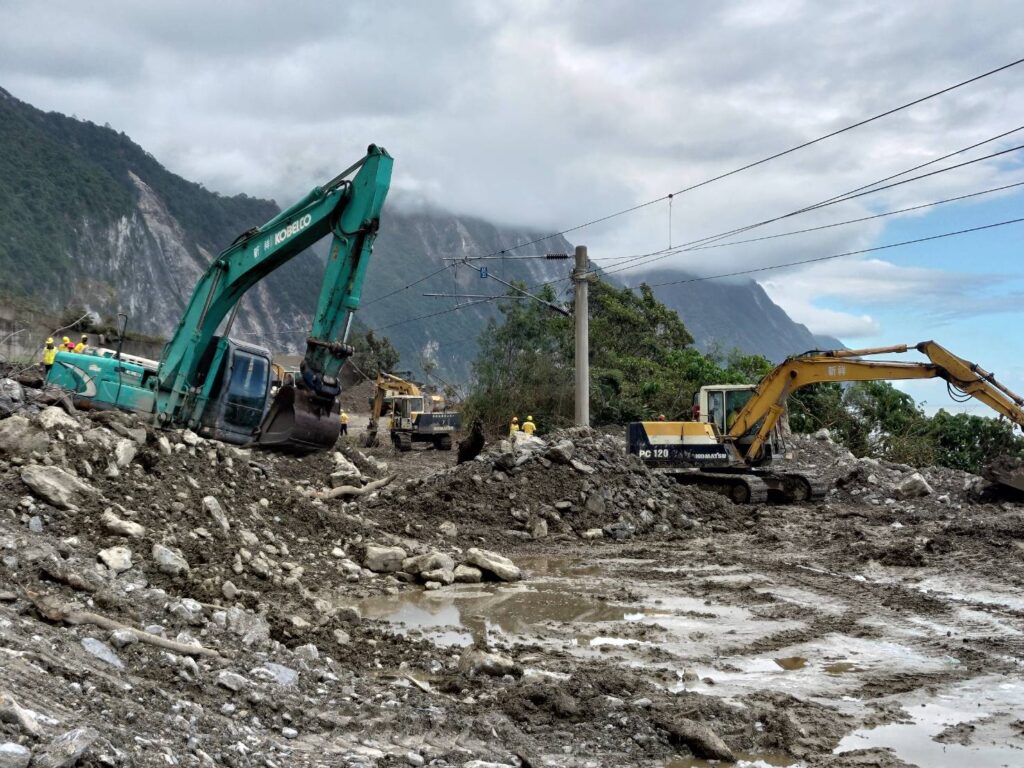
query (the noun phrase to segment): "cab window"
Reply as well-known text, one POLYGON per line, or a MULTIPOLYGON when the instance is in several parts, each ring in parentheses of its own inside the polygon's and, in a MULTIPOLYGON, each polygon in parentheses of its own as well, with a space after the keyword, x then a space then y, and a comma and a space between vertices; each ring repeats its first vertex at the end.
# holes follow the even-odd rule
POLYGON ((708 399, 708 422, 715 424, 720 432, 725 432, 724 401, 724 393, 721 391, 710 391, 707 393, 708 399))
POLYGON ((268 380, 268 366, 265 358, 236 350, 232 357, 230 377, 226 399, 225 420, 232 425, 249 428, 256 428, 261 421, 265 403, 268 380))

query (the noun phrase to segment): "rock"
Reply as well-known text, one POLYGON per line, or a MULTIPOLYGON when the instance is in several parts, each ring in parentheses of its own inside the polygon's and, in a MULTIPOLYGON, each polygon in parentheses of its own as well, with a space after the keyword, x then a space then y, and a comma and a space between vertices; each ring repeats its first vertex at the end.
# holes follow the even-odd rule
POLYGON ((33 768, 70 768, 76 764, 85 752, 99 737, 99 732, 92 728, 87 727, 66 732, 57 737, 42 749, 36 752, 32 764, 33 768))
POLYGON ((724 742, 711 728, 704 724, 690 719, 683 718, 676 720, 663 719, 658 724, 668 732, 671 742, 684 745, 690 749, 697 758, 730 762, 735 762, 735 757, 730 749, 724 742))
POLYGON ((108 638, 109 643, 116 649, 122 649, 138 642, 138 636, 132 631, 128 629, 119 629, 111 632, 108 638))
POLYGON ((582 474, 588 474, 586 475, 594 474, 596 470, 592 467, 580 461, 574 459, 570 461, 570 465, 575 469, 582 474))
POLYGON ((522 667, 511 658, 503 654, 482 651, 471 646, 465 649, 459 659, 458 665, 459 671, 471 677, 481 675, 500 677, 511 674, 515 677, 521 677, 523 673, 522 667))
POLYGON ((173 604, 169 609, 169 613, 180 621, 192 625, 202 625, 204 618, 204 610, 202 604, 195 600, 190 598, 185 598, 173 604))
POLYGON ((550 461, 561 464, 569 464, 575 450, 575 445, 571 440, 563 439, 548 448, 544 455, 550 461))
POLYGON ((201 444, 202 440, 198 435, 189 429, 184 429, 181 434, 182 440, 185 445, 191 447, 195 447, 201 444))
POLYGON ((351 643, 351 637, 348 632, 340 629, 333 630, 333 635, 336 642, 340 645, 347 645, 351 643))
POLYGON ((830 431, 826 428, 823 428, 813 433, 812 437, 817 440, 823 441, 829 443, 833 442, 830 431))
POLYGON ((233 600, 239 595, 239 588, 229 580, 223 583, 221 592, 225 599, 229 600, 233 600))
POLYGON ((427 554, 414 557, 408 557, 403 560, 401 566, 401 570, 414 575, 419 574, 425 571, 432 571, 440 569, 452 570, 455 566, 453 558, 446 554, 434 551, 427 554))
POLYGON ((475 584, 481 582, 483 575, 480 569, 466 564, 460 564, 453 570, 453 578, 456 583, 470 583, 475 584))
POLYGON ((350 461, 340 452, 335 452, 333 456, 335 464, 335 470, 330 476, 330 481, 331 487, 339 487, 345 485, 351 485, 358 486, 362 483, 363 477, 361 472, 355 464, 350 461))
POLYGON ((158 570, 166 574, 173 576, 181 575, 189 572, 190 567, 187 561, 181 556, 165 546, 156 542, 152 548, 152 557, 156 561, 158 570))
POLYGON ((267 662, 263 666, 253 670, 251 674, 259 676, 276 684, 282 687, 290 687, 296 685, 298 678, 298 672, 286 666, 272 662, 267 662))
POLYGON ((541 439, 522 431, 518 431, 513 435, 511 440, 514 452, 523 452, 531 454, 539 452, 547 448, 547 444, 541 439))
POLYGON ((400 571, 406 556, 405 550, 399 547, 390 547, 374 545, 366 545, 363 566, 374 572, 385 573, 400 571))
POLYGON ((425 758, 418 753, 410 751, 406 753, 405 758, 406 763, 415 768, 418 768, 425 765, 425 758))
POLYGON ((207 495, 202 500, 202 505, 204 509, 214 520, 224 533, 228 533, 230 529, 230 524, 226 514, 219 502, 213 495, 207 495))
POLYGON ((499 763, 481 760, 479 758, 462 763, 462 768, 514 768, 513 765, 506 763, 499 763))
POLYGON ((607 526, 602 530, 608 537, 619 541, 631 538, 635 534, 636 526, 622 520, 607 526))
POLYGON ((281 731, 282 737, 289 739, 294 739, 298 737, 298 732, 296 729, 289 727, 284 727, 281 731))
POLYGON ((249 646, 262 644, 269 640, 270 634, 270 627, 267 621, 261 616, 237 606, 232 606, 227 609, 227 623, 229 631, 240 637, 243 645, 249 646))
POLYGON ((319 657, 319 650, 315 644, 310 643, 298 647, 293 650, 296 656, 307 661, 316 661, 319 657))
POLYGON ((24 390, 21 384, 17 381, 8 377, 0 378, 0 396, 14 402, 24 402, 24 390))
POLYGON ((438 527, 438 532, 443 536, 447 538, 456 538, 458 533, 458 528, 452 521, 443 521, 438 527))
POLYGON ((140 538, 144 536, 146 532, 145 527, 140 524, 118 518, 110 509, 105 510, 100 519, 106 530, 112 533, 133 538, 140 538))
POLYGON ((600 528, 593 528, 591 529, 587 529, 582 535, 583 539, 592 540, 603 538, 605 532, 600 528))
POLYGON ((217 677, 217 684, 226 689, 237 692, 245 688, 248 684, 248 680, 243 676, 237 673, 226 670, 222 670, 217 677))
POLYGON ((43 430, 23 416, 15 415, 0 421, 0 453, 6 453, 11 455, 28 456, 34 451, 45 452, 50 442, 48 434, 43 430))
POLYGON ((469 548, 465 554, 465 562, 491 574, 503 581, 519 581, 522 577, 522 572, 511 560, 491 551, 474 548, 469 548))
POLYGON ((63 509, 71 509, 84 496, 93 496, 98 494, 97 490, 83 481, 59 468, 36 465, 32 465, 24 468, 21 473, 21 479, 36 495, 56 507, 63 509))
POLYGON ((914 472, 899 482, 896 488, 896 496, 900 499, 906 499, 926 496, 933 494, 933 489, 924 477, 919 472, 914 472))
POLYGON ((134 459, 138 450, 138 445, 134 440, 128 439, 122 439, 117 442, 114 451, 114 457, 116 465, 121 468, 128 467, 134 459))
POLYGON ((110 665, 119 669, 123 669, 123 663, 111 647, 99 640, 94 638, 83 638, 81 642, 82 647, 89 653, 110 665))
POLYGON ((548 534, 548 525, 546 519, 537 517, 532 523, 530 527, 530 535, 536 540, 546 538, 548 534))
POLYGON ((29 519, 28 527, 30 532, 35 533, 42 533, 44 527, 42 518, 36 514, 29 519))
POLYGON ((11 742, 0 743, 0 768, 27 768, 31 759, 31 751, 27 748, 19 744, 11 742))
POLYGON ((38 416, 38 424, 48 433, 58 430, 79 430, 83 427, 76 419, 69 415, 61 408, 54 406, 50 406, 43 409, 38 416))
POLYGON ((453 569, 447 568, 440 568, 435 570, 423 571, 419 575, 424 582, 436 582, 442 585, 451 585, 454 581, 454 576, 453 569))
POLYGON ((573 505, 571 501, 566 500, 562 500, 555 503, 554 506, 557 511, 562 512, 568 511, 572 509, 573 505))
POLYGON ((126 547, 120 546, 115 546, 100 551, 98 554, 99 559, 110 569, 116 573, 119 574, 132 568, 133 564, 131 550, 126 547))
POLYGON ((586 511, 597 516, 603 516, 606 512, 606 502, 603 494, 598 491, 594 491, 588 494, 584 507, 586 511))
POLYGON ((169 439, 164 435, 160 435, 157 439, 157 448, 161 454, 167 456, 172 455, 173 451, 169 439))

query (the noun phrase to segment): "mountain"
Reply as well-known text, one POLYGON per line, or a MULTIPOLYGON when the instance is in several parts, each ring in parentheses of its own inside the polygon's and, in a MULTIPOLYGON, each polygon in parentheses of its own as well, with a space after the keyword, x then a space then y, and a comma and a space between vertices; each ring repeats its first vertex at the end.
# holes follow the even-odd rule
MULTIPOLYGON (((54 112, 42 112, 0 89, 0 269, 4 275, 0 295, 11 306, 26 304, 56 312, 82 307, 105 319, 127 311, 132 329, 167 337, 173 332, 195 283, 211 261, 241 233, 268 220, 280 210, 275 202, 242 195, 224 196, 175 175, 122 132, 54 112)), ((403 205, 394 195, 387 204, 364 288, 359 324, 389 337, 402 355, 402 367, 418 371, 426 358, 436 362, 438 375, 458 383, 468 380, 479 334, 498 313, 497 302, 450 296, 459 293, 482 297, 502 295, 507 291, 500 281, 520 280, 530 286, 551 281, 564 302, 572 262, 520 257, 572 252, 572 245, 560 237, 510 251, 507 258, 456 265, 457 260, 500 252, 539 238, 541 233, 421 206, 403 205), (487 266, 489 277, 482 277, 479 266, 487 266)), ((794 323, 752 282, 734 284, 714 283, 658 289, 658 297, 677 310, 703 348, 717 343, 776 358, 819 345, 804 327, 794 323)), ((281 352, 301 351, 324 268, 324 257, 314 249, 299 256, 248 292, 231 332, 281 352)), ((654 283, 675 273, 651 272, 643 277, 654 283)))
POLYGON ((837 339, 813 334, 807 327, 792 320, 781 307, 774 303, 759 284, 750 279, 682 282, 695 276, 679 270, 659 269, 643 272, 632 279, 631 283, 645 282, 652 285, 675 282, 671 285, 664 285, 653 289, 656 297, 678 313, 702 350, 717 348, 727 351, 734 348, 763 355, 774 362, 779 362, 788 356, 814 349, 836 349, 845 346, 837 339))

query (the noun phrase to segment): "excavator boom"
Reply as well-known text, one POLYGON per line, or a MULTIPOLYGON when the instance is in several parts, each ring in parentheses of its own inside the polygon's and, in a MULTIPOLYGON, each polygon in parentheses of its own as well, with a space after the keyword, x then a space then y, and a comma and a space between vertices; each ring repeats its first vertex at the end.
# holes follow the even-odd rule
POLYGON ((725 439, 736 447, 739 439, 756 428, 757 434, 741 456, 748 463, 756 461, 784 409, 787 398, 800 388, 821 382, 886 381, 942 378, 953 388, 982 402, 1024 430, 1024 399, 995 379, 994 375, 976 364, 961 358, 933 341, 925 341, 913 346, 903 345, 856 350, 841 350, 811 353, 787 359, 764 378, 733 422, 725 439), (930 362, 900 362, 865 360, 865 356, 890 353, 905 353, 913 348, 926 356, 930 362))

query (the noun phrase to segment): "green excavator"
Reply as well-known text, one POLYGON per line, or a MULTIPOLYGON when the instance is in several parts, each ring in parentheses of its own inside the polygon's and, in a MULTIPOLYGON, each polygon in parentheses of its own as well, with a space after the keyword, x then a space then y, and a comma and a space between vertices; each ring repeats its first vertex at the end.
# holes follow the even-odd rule
POLYGON ((325 450, 334 445, 339 433, 339 372, 353 349, 347 343, 390 183, 393 160, 384 149, 371 144, 365 157, 261 226, 246 231, 214 261, 196 285, 184 315, 158 361, 121 354, 119 350, 98 349, 58 353, 46 381, 72 391, 75 402, 83 407, 123 409, 152 417, 159 425, 191 428, 202 436, 236 444, 256 444, 294 452, 325 450), (274 382, 270 350, 229 338, 222 326, 230 326, 238 304, 248 289, 328 234, 333 235, 325 274, 299 374, 286 382, 274 382))

